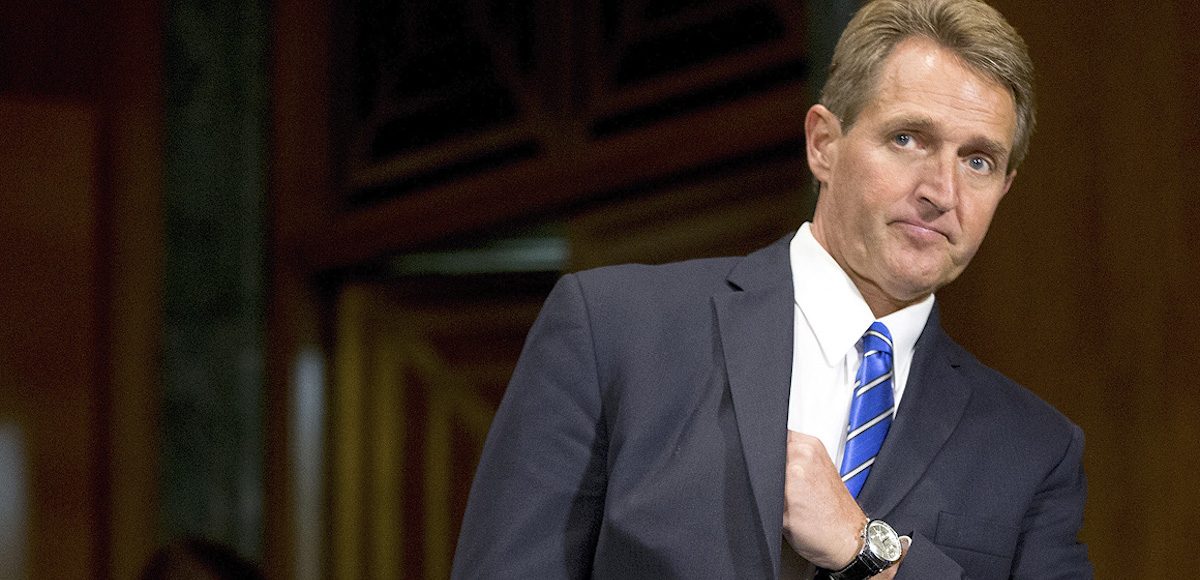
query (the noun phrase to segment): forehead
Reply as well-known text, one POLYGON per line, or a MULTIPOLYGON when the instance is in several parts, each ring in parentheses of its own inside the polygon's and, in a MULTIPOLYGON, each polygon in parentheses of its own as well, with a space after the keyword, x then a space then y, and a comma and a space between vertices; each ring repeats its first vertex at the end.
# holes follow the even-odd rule
POLYGON ((970 129, 988 133, 987 137, 1006 143, 1010 149, 1015 138, 1017 116, 1013 96, 1005 86, 965 64, 955 53, 926 38, 914 37, 900 42, 883 63, 872 98, 863 110, 863 115, 879 121, 895 117, 919 117, 952 128, 970 129))

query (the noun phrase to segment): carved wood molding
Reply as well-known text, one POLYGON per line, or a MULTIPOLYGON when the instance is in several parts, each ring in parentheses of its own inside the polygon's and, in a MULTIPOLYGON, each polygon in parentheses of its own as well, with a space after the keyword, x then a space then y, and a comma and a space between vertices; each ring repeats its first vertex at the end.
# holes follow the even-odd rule
POLYGON ((349 266, 427 242, 603 196, 647 182, 799 140, 802 135, 802 111, 807 99, 804 4, 755 0, 594 0, 517 2, 509 0, 385 3, 348 0, 333 41, 335 127, 333 195, 326 221, 294 233, 305 262, 316 271, 349 266))

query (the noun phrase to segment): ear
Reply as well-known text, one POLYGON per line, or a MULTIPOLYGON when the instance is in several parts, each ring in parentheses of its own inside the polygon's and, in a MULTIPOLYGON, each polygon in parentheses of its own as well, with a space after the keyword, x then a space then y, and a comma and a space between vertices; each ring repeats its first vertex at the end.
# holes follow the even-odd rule
POLYGON ((815 104, 808 110, 805 121, 807 159, 811 173, 820 183, 826 183, 836 158, 836 143, 841 134, 841 122, 831 111, 821 104, 815 104))
POLYGON ((1008 173, 1005 179, 1004 187, 1001 196, 1002 197, 1008 192, 1010 188, 1014 181, 1015 177, 1017 173, 1015 169, 1008 173))

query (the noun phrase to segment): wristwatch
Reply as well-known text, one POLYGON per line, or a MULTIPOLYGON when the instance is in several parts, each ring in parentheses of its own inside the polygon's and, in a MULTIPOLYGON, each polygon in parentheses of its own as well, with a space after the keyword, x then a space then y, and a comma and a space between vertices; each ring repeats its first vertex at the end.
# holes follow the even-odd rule
POLYGON ((869 520, 861 533, 863 545, 859 553, 846 567, 836 571, 827 570, 818 568, 814 580, 865 580, 885 570, 898 562, 902 554, 902 546, 900 538, 893 528, 882 520, 869 520))

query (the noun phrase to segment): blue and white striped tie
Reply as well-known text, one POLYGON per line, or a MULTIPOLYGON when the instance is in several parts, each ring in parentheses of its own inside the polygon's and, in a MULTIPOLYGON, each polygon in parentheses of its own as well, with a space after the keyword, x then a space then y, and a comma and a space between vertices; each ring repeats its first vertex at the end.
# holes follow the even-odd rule
POLYGON ((892 422, 894 410, 892 338, 886 326, 879 322, 874 322, 862 339, 862 362, 858 373, 849 416, 847 438, 840 473, 851 494, 856 498, 866 481, 892 422))

